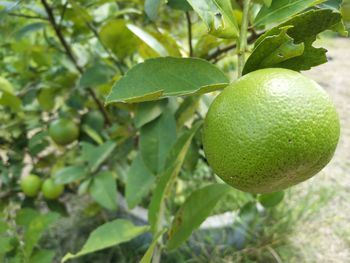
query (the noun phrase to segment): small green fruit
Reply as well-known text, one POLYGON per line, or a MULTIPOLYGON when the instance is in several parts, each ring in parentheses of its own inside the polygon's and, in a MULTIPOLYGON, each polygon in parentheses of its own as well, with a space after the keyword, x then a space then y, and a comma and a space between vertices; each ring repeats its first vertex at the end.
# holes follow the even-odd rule
POLYGON ((65 186, 56 184, 53 179, 49 178, 51 179, 46 179, 43 184, 41 189, 44 196, 47 199, 53 200, 58 198, 63 192, 64 191, 64 187, 65 186))
POLYGON ((41 180, 39 176, 32 174, 27 176, 22 177, 20 183, 21 189, 26 196, 31 197, 35 197, 39 193, 42 181, 41 180))
POLYGON ((72 120, 64 119, 59 119, 52 122, 49 128, 49 134, 52 139, 56 143, 60 145, 66 145, 71 143, 77 139, 79 135, 79 128, 72 120))

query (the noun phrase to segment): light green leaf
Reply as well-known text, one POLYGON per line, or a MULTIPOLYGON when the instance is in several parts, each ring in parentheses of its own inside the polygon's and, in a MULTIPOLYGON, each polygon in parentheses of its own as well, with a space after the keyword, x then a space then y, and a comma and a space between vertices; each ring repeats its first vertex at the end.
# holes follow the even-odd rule
POLYGON ((116 181, 112 173, 104 171, 105 172, 101 172, 94 177, 91 184, 89 188, 89 192, 94 200, 99 204, 107 209, 112 210, 116 210, 117 208, 117 188, 116 181))
POLYGON ((227 86, 229 82, 228 77, 215 66, 204 60, 196 58, 180 58, 167 57, 151 59, 137 65, 127 72, 125 76, 120 79, 113 87, 111 92, 106 100, 107 104, 114 102, 138 102, 155 100, 170 96, 177 96, 199 94, 213 91, 227 86))
POLYGON ((130 210, 140 203, 143 197, 148 194, 154 182, 154 176, 148 169, 145 165, 140 154, 140 152, 133 161, 128 173, 127 177, 125 193, 127 203, 130 210))
POLYGON ((42 89, 41 89, 37 96, 37 99, 40 105, 44 111, 50 111, 54 108, 55 104, 55 100, 56 96, 55 95, 57 91, 57 89, 53 88, 44 88, 42 89))
POLYGON ((116 143, 111 141, 108 141, 103 144, 98 146, 93 146, 95 145, 86 142, 82 142, 81 144, 82 150, 82 159, 89 163, 88 164, 91 173, 95 172, 104 161, 108 158, 115 148, 116 147, 116 143))
POLYGON ((169 238, 167 242, 167 248, 170 250, 177 248, 179 246, 191 235, 192 231, 199 227, 202 222, 208 217, 218 201, 227 193, 233 188, 225 184, 212 184, 192 192, 183 205, 179 209, 176 214, 168 233, 169 238))
POLYGON ((83 124, 81 127, 82 131, 83 131, 92 139, 97 143, 100 145, 103 144, 103 140, 96 130, 95 130, 91 127, 88 125, 83 124))
POLYGON ((36 22, 34 23, 28 24, 24 26, 19 30, 15 33, 16 39, 17 40, 19 40, 24 37, 28 34, 42 29, 46 27, 47 25, 47 23, 40 22, 36 22))
POLYGON ((137 112, 136 110, 134 121, 136 128, 140 128, 144 125, 152 121, 161 115, 161 114, 164 110, 168 102, 167 100, 159 100, 161 101, 156 101, 139 103, 137 107, 137 112))
POLYGON ((127 24, 128 29, 132 32, 139 38, 144 42, 151 48, 161 56, 168 56, 169 54, 165 47, 155 38, 150 34, 141 28, 131 24, 127 24))
POLYGON ((55 183, 60 184, 66 184, 83 179, 84 178, 87 176, 87 173, 85 168, 81 166, 67 166, 69 167, 65 167, 57 171, 54 175, 54 177, 55 183))
POLYGON ((106 83, 111 79, 114 74, 113 69, 108 66, 104 64, 97 62, 85 70, 81 77, 79 85, 82 87, 92 87, 100 85, 106 83))
POLYGON ((15 112, 17 112, 21 110, 22 103, 20 99, 17 96, 10 93, 6 91, 1 91, 0 89, 0 105, 7 106, 13 110, 15 112))
POLYGON ((189 147, 193 137, 203 123, 197 122, 190 130, 186 131, 180 136, 178 138, 176 142, 172 148, 167 158, 166 166, 166 170, 161 174, 157 183, 149 206, 148 215, 148 219, 151 225, 151 229, 154 234, 162 223, 162 218, 159 217, 160 211, 164 210, 164 201, 169 193, 174 182, 180 170, 183 163, 189 147))
POLYGON ((263 6, 257 15, 254 22, 255 26, 266 25, 281 22, 302 11, 321 2, 325 0, 296 0, 292 1, 288 0, 274 0, 270 6, 263 6))
POLYGON ((143 126, 140 130, 140 149, 141 155, 145 165, 152 172, 156 174, 163 170, 166 158, 167 155, 172 145, 176 139, 176 123, 174 117, 172 113, 169 109, 165 109, 161 116, 149 123, 143 126))
POLYGON ((258 199, 261 204, 265 207, 267 208, 276 206, 277 205, 283 200, 284 196, 284 191, 280 191, 278 192, 270 193, 259 195, 258 199))
POLYGON ((117 20, 112 20, 103 25, 99 33, 101 38, 102 43, 107 47, 112 50, 112 51, 118 58, 122 59, 132 54, 136 51, 138 43, 137 39, 131 31, 127 28, 124 19, 115 19, 117 20))
POLYGON ((200 97, 198 96, 192 96, 186 98, 177 110, 175 114, 175 116, 177 123, 177 128, 178 130, 189 120, 195 115, 196 110, 197 110, 199 105, 199 101, 200 97))
POLYGON ((166 229, 164 229, 158 233, 154 238, 152 242, 144 255, 141 260, 140 263, 150 263, 152 259, 153 253, 158 241, 161 237, 166 231, 166 229))
POLYGON ((42 263, 55 262, 53 261, 55 254, 56 253, 52 250, 49 250, 41 249, 38 251, 30 258, 29 263, 42 263))
POLYGON ((306 70, 323 63, 327 62, 326 53, 328 51, 323 48, 316 48, 312 46, 318 34, 328 29, 334 30, 334 27, 341 22, 341 15, 328 9, 321 9, 317 10, 311 10, 296 16, 276 27, 268 31, 257 39, 254 50, 248 59, 243 70, 243 75, 260 68, 273 67, 277 67, 286 68, 298 71, 302 70, 306 70), (279 49, 274 51, 271 49, 279 49), (302 51, 303 44, 303 53, 302 51))
POLYGON ((158 11, 160 7, 160 5, 165 4, 166 1, 164 0, 145 0, 145 6, 144 4, 145 11, 148 17, 152 20, 156 20, 158 13, 158 11))
POLYGON ((233 14, 230 0, 188 0, 188 2, 203 21, 206 25, 209 33, 218 37, 223 38, 237 38, 239 34, 239 30, 237 22, 233 14))
POLYGON ((64 256, 62 260, 62 263, 70 259, 74 258, 91 253, 97 251, 126 242, 148 231, 149 227, 147 226, 135 226, 129 221, 122 219, 119 219, 106 223, 100 226, 92 232, 83 247, 78 253, 74 254, 69 253, 64 256))

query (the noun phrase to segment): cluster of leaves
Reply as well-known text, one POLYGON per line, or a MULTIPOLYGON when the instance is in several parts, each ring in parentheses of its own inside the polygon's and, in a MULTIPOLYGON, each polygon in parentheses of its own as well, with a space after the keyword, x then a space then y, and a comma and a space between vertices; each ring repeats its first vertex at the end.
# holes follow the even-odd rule
MULTIPOLYGON (((56 183, 66 185, 67 192, 83 195, 87 193, 103 209, 118 210, 118 198, 125 198, 130 209, 140 205, 148 208, 149 226, 136 226, 127 220, 117 219, 100 226, 93 232, 81 251, 75 254, 67 254, 63 261, 127 241, 150 230, 154 238, 142 262, 149 262, 159 242, 166 241, 166 248, 170 250, 179 247, 206 218, 220 199, 232 190, 212 176, 205 186, 188 194, 186 199, 174 205, 174 187, 184 172, 194 174, 199 159, 204 159, 201 144, 200 128, 211 98, 202 94, 224 88, 233 80, 228 77, 235 67, 234 60, 225 58, 225 53, 235 48, 241 35, 242 13, 241 1, 219 0, 170 0, 166 3, 158 0, 111 1, 105 0, 53 1, 41 0, 28 4, 22 1, 1 2, 0 18, 2 35, 0 55, 1 74, 0 85, 0 157, 2 202, 8 207, 13 201, 24 206, 25 200, 18 187, 19 178, 29 169, 43 177, 53 177, 56 183), (48 127, 51 121, 60 117, 71 118, 80 124, 79 142, 63 147, 54 144, 48 135, 48 127), (168 216, 167 210, 174 210, 174 217, 168 216), (210 62, 216 62, 224 71, 210 62)), ((265 1, 252 1, 249 14, 249 40, 255 44, 243 70, 243 74, 265 67, 283 67, 301 71, 326 62, 325 49, 312 46, 318 34, 329 29, 345 34, 339 11, 341 1, 334 0, 324 1, 265 1)), ((57 201, 56 205, 46 204, 52 209, 65 207, 66 203, 57 201)), ((261 199, 261 203, 279 200, 278 195, 261 199)), ((28 247, 36 242, 24 240, 28 247)), ((31 249, 25 256, 29 259, 33 254, 31 249)), ((14 248, 9 245, 9 249, 1 253, 11 252, 14 248)), ((38 208, 39 202, 30 205, 38 208)))

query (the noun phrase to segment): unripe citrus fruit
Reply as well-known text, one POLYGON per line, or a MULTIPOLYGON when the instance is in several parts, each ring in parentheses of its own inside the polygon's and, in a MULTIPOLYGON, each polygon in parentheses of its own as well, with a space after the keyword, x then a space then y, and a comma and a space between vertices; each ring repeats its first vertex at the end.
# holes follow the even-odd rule
POLYGON ((78 138, 79 133, 79 129, 77 125, 71 120, 65 119, 59 119, 52 122, 49 128, 49 134, 50 136, 57 144, 62 145, 66 145, 71 143, 78 138))
POLYGON ((203 136, 203 146, 208 161, 215 173, 231 186, 247 192, 258 193, 276 192, 301 182, 311 177, 321 170, 330 160, 334 153, 339 137, 340 128, 338 115, 330 98, 318 84, 299 73, 291 70, 274 68, 255 71, 244 76, 223 91, 213 102, 209 109, 204 123, 203 136))
POLYGON ((39 176, 32 174, 30 174, 30 175, 22 177, 20 183, 21 189, 26 196, 33 197, 37 196, 40 190, 42 181, 41 180, 39 176))
POLYGON ((65 186, 56 184, 53 179, 49 178, 50 179, 46 179, 43 184, 41 189, 44 197, 51 200, 56 199, 62 194, 64 190, 64 187, 65 186))

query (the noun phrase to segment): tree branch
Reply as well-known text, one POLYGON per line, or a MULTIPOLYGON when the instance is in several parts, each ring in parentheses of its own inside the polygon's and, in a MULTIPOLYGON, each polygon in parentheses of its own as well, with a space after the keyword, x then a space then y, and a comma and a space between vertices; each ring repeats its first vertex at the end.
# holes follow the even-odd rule
POLYGON ((39 16, 35 16, 22 14, 9 12, 8 14, 7 12, 7 15, 16 17, 20 17, 30 19, 38 19, 47 21, 48 19, 44 17, 39 16))
POLYGON ((188 40, 189 52, 189 56, 192 57, 193 55, 192 38, 192 26, 190 14, 187 10, 187 12, 185 12, 187 21, 188 35, 188 40))
MULTIPOLYGON (((83 69, 79 66, 75 57, 69 45, 63 35, 62 31, 61 31, 59 26, 56 22, 53 12, 51 8, 48 4, 46 0, 41 0, 42 3, 48 16, 49 21, 53 28, 57 36, 65 51, 65 53, 69 58, 80 73, 81 74, 83 74, 83 69)), ((107 125, 111 125, 111 122, 105 108, 104 107, 102 103, 97 97, 94 91, 94 90, 89 87, 88 86, 87 90, 97 105, 99 109, 103 115, 106 123, 107 125)))

